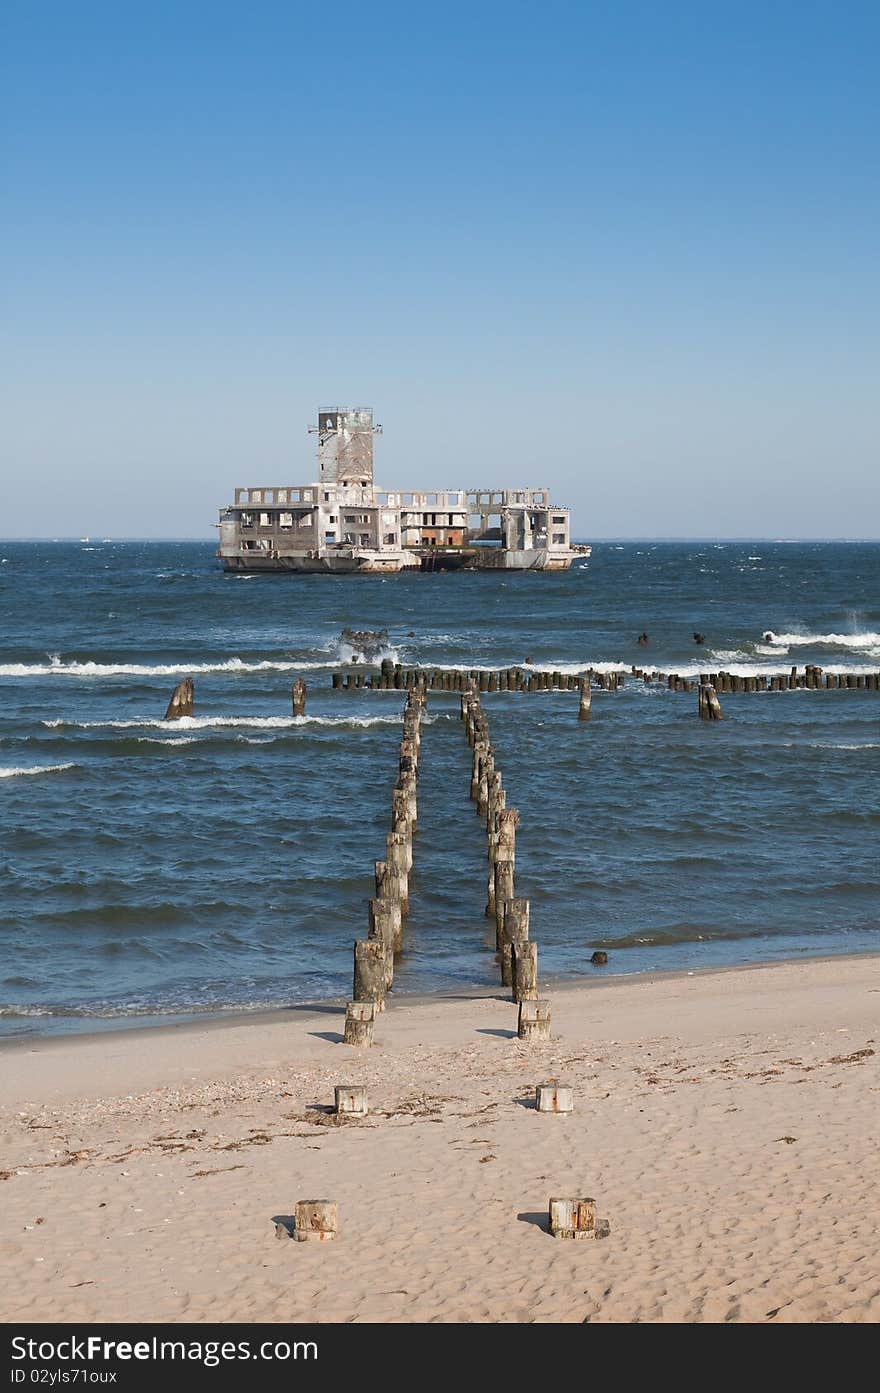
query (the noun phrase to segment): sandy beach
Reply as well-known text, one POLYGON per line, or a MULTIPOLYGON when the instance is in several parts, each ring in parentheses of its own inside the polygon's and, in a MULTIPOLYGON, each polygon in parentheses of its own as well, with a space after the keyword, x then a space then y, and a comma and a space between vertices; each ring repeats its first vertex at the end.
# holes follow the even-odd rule
POLYGON ((291 1010, 270 1016, 69 1038, 8 1041, 0 1052, 2 1242, 0 1314, 6 1319, 82 1321, 860 1321, 880 1318, 879 1029, 880 957, 815 960, 707 974, 598 979, 552 990, 554 1040, 530 1046, 515 1039, 515 1008, 501 994, 395 1001, 378 1021, 375 1048, 361 1052, 340 1043, 342 1012, 334 1006, 291 1010), (545 1216, 549 1195, 592 1195, 612 1234, 602 1241, 567 1242, 548 1235, 545 1216), (276 1238, 275 1217, 291 1216, 296 1199, 338 1199, 341 1231, 335 1244, 302 1244, 276 1238), (533 1106, 535 1084, 555 1075, 574 1089, 576 1111, 567 1116, 540 1115, 533 1106), (365 1119, 339 1119, 329 1111, 335 1083, 366 1083, 372 1111, 365 1119))

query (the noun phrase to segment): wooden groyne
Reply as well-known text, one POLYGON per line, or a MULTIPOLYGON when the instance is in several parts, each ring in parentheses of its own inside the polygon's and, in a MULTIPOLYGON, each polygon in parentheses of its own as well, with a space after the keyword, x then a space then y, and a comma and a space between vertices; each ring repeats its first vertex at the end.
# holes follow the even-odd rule
POLYGON ((495 921, 495 946, 502 984, 510 989, 512 1002, 520 1004, 528 1002, 542 1008, 533 1015, 542 1022, 538 1031, 531 1029, 532 1014, 520 1012, 520 1039, 547 1038, 549 1034, 549 1002, 538 1002, 538 945, 530 936, 530 901, 516 896, 516 829, 519 823, 518 810, 507 807, 506 793, 490 739, 488 722, 476 684, 471 682, 461 701, 460 713, 472 755, 470 794, 486 830, 488 863, 486 916, 495 921))
POLYGON ((589 668, 574 674, 517 667, 496 669, 432 668, 405 667, 384 662, 379 673, 350 669, 331 673, 331 689, 340 692, 426 689, 462 693, 475 688, 477 693, 575 691, 583 696, 593 690, 615 692, 625 688, 628 677, 651 687, 663 687, 675 693, 695 693, 700 686, 711 685, 718 694, 731 694, 804 690, 880 690, 880 670, 868 673, 826 673, 822 668, 810 665, 801 670, 794 667, 784 672, 742 676, 723 671, 701 673, 697 676, 683 676, 677 673, 632 667, 628 674, 618 670, 607 672, 589 668))
POLYGON ((375 1015, 385 1010, 385 998, 393 983, 395 957, 400 953, 403 942, 403 924, 409 913, 409 878, 413 865, 413 840, 418 824, 418 775, 421 741, 421 726, 427 703, 425 687, 421 685, 410 690, 404 707, 402 735, 398 753, 398 775, 391 795, 391 829, 386 835, 385 858, 375 862, 375 897, 368 902, 368 938, 355 940, 352 1001, 348 1005, 344 1039, 346 1043, 362 1046, 372 1045, 375 1015))

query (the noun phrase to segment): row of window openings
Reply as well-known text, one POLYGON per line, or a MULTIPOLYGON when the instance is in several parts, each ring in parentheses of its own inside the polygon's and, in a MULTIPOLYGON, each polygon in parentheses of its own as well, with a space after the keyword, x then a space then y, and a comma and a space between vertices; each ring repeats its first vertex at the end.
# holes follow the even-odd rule
MULTIPOLYGON (((271 526, 277 521, 281 527, 293 527, 293 514, 284 512, 278 513, 259 512, 259 526, 271 526)), ((421 523, 404 520, 404 526, 446 526, 442 515, 423 513, 421 517, 421 523)), ((343 515, 344 524, 364 525, 370 523, 371 515, 367 513, 343 515)), ((241 527, 250 527, 254 525, 257 513, 243 511, 239 517, 241 527)), ((298 518, 298 526, 311 525, 313 515, 310 513, 298 518)), ((455 514, 448 514, 448 526, 456 526, 455 514)), ((338 522, 338 515, 330 515, 328 521, 332 523, 338 522)), ((463 527, 463 521, 456 524, 463 527)))

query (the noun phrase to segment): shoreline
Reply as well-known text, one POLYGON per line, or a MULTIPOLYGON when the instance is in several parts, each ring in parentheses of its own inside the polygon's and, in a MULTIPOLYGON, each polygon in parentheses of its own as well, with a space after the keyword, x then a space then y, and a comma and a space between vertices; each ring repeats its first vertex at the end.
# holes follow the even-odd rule
MULTIPOLYGON (((211 1009, 200 1012, 184 1012, 148 1017, 154 1024, 140 1023, 140 1017, 81 1017, 85 1020, 103 1020, 109 1023, 97 1028, 82 1027, 67 1031, 0 1034, 0 1056, 32 1052, 37 1048, 67 1049, 77 1044, 124 1038, 146 1039, 220 1030, 289 1024, 294 1016, 322 1018, 332 1012, 344 1017, 347 997, 341 996, 294 1002, 285 1005, 211 1009)), ((776 959, 691 968, 662 968, 616 973, 606 969, 587 974, 542 978, 542 986, 548 994, 620 986, 648 980, 674 981, 696 977, 701 978, 809 964, 869 961, 880 956, 880 948, 876 951, 806 954, 776 959)), ((495 999, 503 989, 496 982, 436 991, 392 992, 388 999, 392 1011, 399 1007, 425 1007, 448 1000, 495 999)))

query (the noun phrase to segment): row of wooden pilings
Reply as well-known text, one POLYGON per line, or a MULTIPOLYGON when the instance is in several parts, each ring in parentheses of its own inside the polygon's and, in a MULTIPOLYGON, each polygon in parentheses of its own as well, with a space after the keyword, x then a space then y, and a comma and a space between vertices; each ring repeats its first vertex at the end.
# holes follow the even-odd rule
MULTIPOLYGON (((621 672, 596 672, 591 669, 580 675, 545 672, 527 674, 520 669, 496 671, 447 671, 395 668, 392 674, 338 673, 332 675, 332 689, 341 691, 386 690, 467 692, 473 689, 478 692, 576 690, 580 693, 579 720, 589 720, 593 684, 600 690, 613 692, 625 687, 626 675, 621 672)), ((665 686, 669 691, 692 693, 708 686, 723 694, 776 691, 835 689, 880 691, 880 673, 854 674, 825 673, 821 668, 808 665, 802 673, 793 667, 790 673, 755 676, 740 676, 724 672, 700 674, 699 680, 634 668, 631 675, 645 684, 665 686)), ((194 712, 194 684, 190 677, 176 685, 164 718, 171 720, 192 716, 194 712)), ((305 716, 307 688, 303 679, 297 678, 291 689, 293 716, 305 716)))
MULTIPOLYGON (((569 674, 556 671, 531 671, 516 667, 498 670, 478 669, 426 669, 395 666, 385 660, 381 672, 335 672, 330 677, 333 691, 388 690, 409 690, 422 685, 433 691, 466 692, 474 685, 480 694, 502 691, 531 692, 583 690, 584 682, 604 691, 618 691, 626 686, 627 674, 621 671, 600 671, 590 668, 579 674, 569 674)), ((633 667, 629 675, 647 686, 662 686, 673 692, 693 693, 701 685, 710 684, 720 693, 742 693, 774 691, 836 689, 880 690, 880 672, 855 674, 827 673, 820 667, 808 665, 802 670, 792 667, 789 673, 741 676, 723 671, 699 674, 698 678, 684 677, 679 674, 633 667)))
POLYGON ((393 983, 395 957, 402 948, 403 922, 409 913, 409 878, 413 863, 413 840, 418 824, 418 774, 421 740, 421 726, 427 703, 425 687, 419 686, 410 690, 404 707, 402 737, 399 748, 398 776, 392 792, 391 829, 387 834, 385 859, 375 862, 375 897, 369 903, 368 937, 354 942, 354 965, 352 998, 347 1007, 344 1034, 345 1043, 361 1046, 372 1045, 375 1015, 385 1009, 385 998, 393 983))
POLYGON ((502 984, 510 988, 512 1001, 519 1006, 518 1035, 520 1039, 547 1039, 550 1034, 550 1003, 539 999, 537 943, 530 938, 530 901, 515 895, 516 830, 520 817, 516 809, 506 807, 506 793, 490 740, 488 723, 476 686, 472 684, 461 700, 461 716, 472 753, 470 795, 486 828, 489 866, 487 888, 486 916, 494 919, 496 928, 495 940, 502 984))
POLYGON ((436 669, 404 668, 390 664, 385 660, 380 673, 340 671, 331 675, 331 686, 334 691, 381 690, 409 690, 422 685, 432 690, 467 693, 474 686, 479 693, 492 693, 500 691, 538 692, 556 690, 579 691, 584 680, 592 680, 603 690, 617 690, 625 685, 625 674, 621 672, 595 672, 592 668, 583 674, 574 675, 553 671, 528 671, 517 667, 499 670, 477 669, 436 669))
POLYGON ((731 694, 776 691, 845 689, 850 690, 880 690, 880 673, 855 674, 825 673, 822 668, 809 665, 802 672, 793 666, 789 673, 742 676, 722 671, 715 673, 700 673, 698 681, 673 674, 634 671, 632 675, 642 678, 646 685, 656 684, 665 685, 672 692, 692 692, 700 685, 712 685, 718 693, 731 694))

